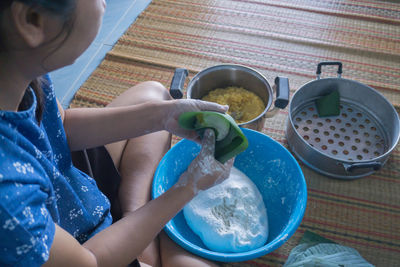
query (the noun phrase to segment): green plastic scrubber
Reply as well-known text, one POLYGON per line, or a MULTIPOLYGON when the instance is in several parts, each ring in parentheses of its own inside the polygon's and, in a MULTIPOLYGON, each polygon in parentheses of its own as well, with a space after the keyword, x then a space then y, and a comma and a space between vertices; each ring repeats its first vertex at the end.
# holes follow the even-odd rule
POLYGON ((227 114, 209 111, 201 111, 197 112, 186 112, 180 115, 178 122, 179 122, 180 126, 184 128, 198 131, 201 136, 206 128, 210 128, 213 129, 216 135, 215 152, 214 156, 219 162, 223 163, 242 152, 248 147, 248 141, 243 133, 232 117, 227 114))
POLYGON ((330 93, 316 100, 316 104, 319 117, 336 116, 340 115, 340 95, 338 91, 339 90, 335 90, 330 93))

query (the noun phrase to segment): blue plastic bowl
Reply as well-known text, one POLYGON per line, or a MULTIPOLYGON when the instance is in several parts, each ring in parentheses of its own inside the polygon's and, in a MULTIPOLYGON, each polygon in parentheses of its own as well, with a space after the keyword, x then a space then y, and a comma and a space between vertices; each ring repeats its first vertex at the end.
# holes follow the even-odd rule
MULTIPOLYGON (((169 237, 186 250, 205 258, 216 261, 225 262, 235 262, 253 259, 268 254, 281 246, 292 236, 300 224, 306 209, 307 195, 306 183, 301 169, 296 161, 286 148, 266 135, 249 129, 242 129, 249 142, 249 147, 236 157, 234 166, 243 172, 255 183, 262 195, 267 209, 269 224, 269 235, 267 243, 261 247, 250 251, 238 253, 222 253, 209 250, 195 233, 188 226, 182 212, 178 213, 164 228, 169 237)), ((193 142, 185 139, 179 142, 168 151, 161 161, 155 173, 152 190, 153 198, 157 198, 173 185, 200 151, 200 146, 193 142)))

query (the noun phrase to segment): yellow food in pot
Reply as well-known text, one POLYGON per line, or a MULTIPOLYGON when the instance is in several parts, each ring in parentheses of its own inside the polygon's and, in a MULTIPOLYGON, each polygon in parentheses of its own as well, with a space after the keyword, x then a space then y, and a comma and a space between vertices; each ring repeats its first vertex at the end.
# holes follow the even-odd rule
POLYGON ((263 112, 266 106, 265 105, 261 98, 254 93, 245 89, 241 87, 229 87, 225 88, 218 88, 211 91, 201 99, 206 101, 215 102, 224 105, 229 105, 228 114, 234 118, 237 123, 242 123, 250 121, 255 118, 263 112))

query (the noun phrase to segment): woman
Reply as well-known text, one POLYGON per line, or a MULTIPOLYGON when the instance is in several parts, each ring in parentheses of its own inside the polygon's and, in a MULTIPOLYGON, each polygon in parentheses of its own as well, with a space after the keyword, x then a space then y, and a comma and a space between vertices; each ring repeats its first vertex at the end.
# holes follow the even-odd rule
POLYGON ((182 112, 198 110, 211 110, 226 113, 227 106, 195 100, 171 100, 167 90, 157 82, 140 83, 119 96, 107 108, 84 108, 63 110, 56 100, 48 72, 72 63, 93 41, 98 31, 106 5, 104 0, 1 0, 0 5, 0 234, 0 266, 126 266, 138 258, 143 266, 211 266, 215 264, 189 254, 178 247, 163 233, 158 235, 166 223, 200 190, 204 190, 220 182, 228 176, 232 161, 223 166, 213 158, 215 137, 213 131, 207 131, 202 141, 202 151, 171 189, 157 199, 149 201, 151 180, 159 161, 170 145, 170 133, 201 142, 195 132, 184 130, 178 126, 177 119, 182 112), (108 197, 103 195, 92 178, 73 166, 70 151, 84 151, 74 155, 74 161, 93 175, 108 197), (209 173, 204 173, 201 166, 205 164, 211 166, 209 173), (111 208, 116 216, 112 223, 111 208))

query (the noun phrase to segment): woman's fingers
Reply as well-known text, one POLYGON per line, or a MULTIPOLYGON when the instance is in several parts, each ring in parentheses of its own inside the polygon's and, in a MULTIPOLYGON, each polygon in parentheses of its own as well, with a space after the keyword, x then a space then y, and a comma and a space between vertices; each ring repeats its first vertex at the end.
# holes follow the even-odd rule
POLYGON ((196 100, 197 107, 201 110, 210 111, 214 111, 224 113, 228 111, 229 106, 227 105, 221 105, 217 103, 205 101, 200 100, 196 100))
POLYGON ((232 158, 230 159, 226 162, 223 164, 225 171, 224 177, 223 178, 225 179, 229 177, 231 169, 233 166, 235 158, 232 158))
POLYGON ((204 132, 202 140, 202 148, 200 154, 204 157, 209 155, 214 156, 215 146, 215 134, 214 130, 210 129, 206 129, 204 132))

